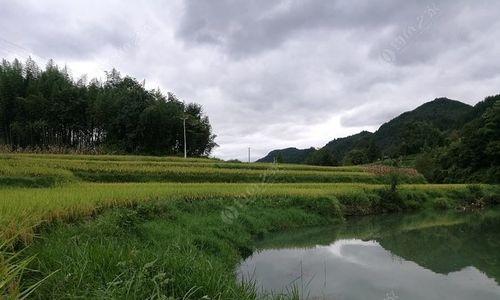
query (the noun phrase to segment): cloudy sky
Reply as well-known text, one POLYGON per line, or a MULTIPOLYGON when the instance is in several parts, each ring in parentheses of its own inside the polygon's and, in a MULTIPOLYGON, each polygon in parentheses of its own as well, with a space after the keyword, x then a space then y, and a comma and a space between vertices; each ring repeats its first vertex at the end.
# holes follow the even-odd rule
POLYGON ((0 57, 11 59, 31 56, 43 65, 51 57, 60 65, 67 65, 76 79, 84 73, 91 77, 104 77, 104 71, 113 67, 140 80, 146 79, 146 87, 172 91, 183 100, 201 103, 212 122, 219 146, 214 152, 216 157, 245 159, 247 147, 251 147, 254 160, 275 148, 321 146, 332 139, 365 130, 376 130, 382 123, 404 111, 441 96, 473 104, 487 96, 500 93, 500 1, 419 1, 287 0, 283 1, 251 0, 86 1, 32 1, 0 0, 0 57))

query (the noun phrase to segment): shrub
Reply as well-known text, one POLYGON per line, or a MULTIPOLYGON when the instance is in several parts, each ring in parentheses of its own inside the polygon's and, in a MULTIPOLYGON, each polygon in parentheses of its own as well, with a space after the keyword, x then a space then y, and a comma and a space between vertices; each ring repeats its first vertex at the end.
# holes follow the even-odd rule
POLYGON ((372 213, 372 208, 374 201, 369 197, 367 193, 363 191, 358 193, 351 193, 343 195, 339 195, 338 198, 342 206, 344 215, 366 215, 372 213))
POLYGON ((311 199, 301 197, 293 198, 292 202, 294 206, 319 215, 329 217, 342 217, 342 211, 338 199, 335 197, 331 196, 329 197, 325 197, 309 198, 311 199))
POLYGON ((394 212, 401 211, 405 208, 402 197, 401 196, 397 190, 393 190, 392 188, 385 188, 383 189, 379 189, 377 192, 380 197, 379 205, 379 209, 384 212, 394 212))
POLYGON ((436 198, 433 202, 433 206, 435 209, 442 210, 450 209, 453 205, 451 200, 445 197, 438 197, 440 198, 436 198))
POLYGON ((467 189, 463 199, 462 200, 462 204, 467 207, 472 206, 482 206, 484 192, 480 185, 474 184, 467 186, 467 189))
POLYGON ((499 205, 500 203, 500 186, 495 186, 493 189, 487 192, 485 192, 483 197, 484 201, 487 205, 499 205))

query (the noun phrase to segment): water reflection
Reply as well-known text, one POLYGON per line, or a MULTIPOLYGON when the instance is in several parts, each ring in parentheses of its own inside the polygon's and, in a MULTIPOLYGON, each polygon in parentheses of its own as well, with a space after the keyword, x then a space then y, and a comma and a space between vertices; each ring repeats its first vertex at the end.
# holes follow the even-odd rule
POLYGON ((388 216, 352 220, 341 227, 315 229, 272 236, 259 245, 259 250, 241 264, 237 274, 242 280, 250 278, 263 290, 278 293, 298 287, 303 298, 316 299, 500 299, 499 275, 500 265, 500 215, 498 210, 480 213, 482 214, 464 215, 449 214, 439 215, 388 216))

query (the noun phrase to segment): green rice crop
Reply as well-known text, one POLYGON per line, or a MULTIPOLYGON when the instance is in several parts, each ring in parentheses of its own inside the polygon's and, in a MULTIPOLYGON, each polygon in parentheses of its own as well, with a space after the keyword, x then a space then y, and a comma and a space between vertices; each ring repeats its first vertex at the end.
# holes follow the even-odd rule
MULTIPOLYGON (((0 160, 0 186, 51 186, 67 182, 79 181, 90 182, 225 182, 229 183, 258 182, 291 182, 295 183, 310 182, 337 183, 341 182, 352 183, 387 183, 387 175, 379 174, 362 167, 326 167, 299 165, 275 164, 257 164, 227 163, 206 159, 192 159, 184 160, 177 157, 165 158, 122 156, 47 155, 10 154, 4 156, 0 160)), ((421 183, 426 182, 420 174, 410 176, 406 175, 401 180, 407 183, 421 183)))
MULTIPOLYGON (((270 199, 282 197, 292 197, 296 196, 307 199, 323 196, 341 196, 349 198, 354 194, 380 189, 384 185, 358 184, 326 184, 308 183, 294 184, 290 183, 270 184, 263 184, 189 183, 77 183, 58 187, 37 189, 23 188, 12 188, 0 190, 0 221, 1 235, 8 238, 19 234, 25 242, 29 242, 33 237, 35 227, 58 220, 71 220, 93 215, 106 208, 132 206, 138 203, 162 199, 167 201, 177 199, 184 199, 190 201, 199 201, 219 198, 240 199, 255 197, 270 199)), ((451 192, 465 190, 466 185, 403 185, 402 190, 417 191, 444 196, 451 192)))
MULTIPOLYGON (((0 214, 1 236, 10 237, 18 234, 28 242, 33 237, 34 227, 57 220, 68 220, 94 214, 107 207, 128 206, 142 201, 183 198, 196 199, 212 199, 218 197, 227 197, 238 198, 251 196, 274 197, 300 196, 305 198, 329 195, 346 194, 379 188, 389 181, 383 173, 371 172, 363 167, 322 167, 301 165, 225 163, 220 161, 207 159, 185 159, 176 157, 100 156, 72 155, 9 154, 0 156, 0 214)), ((424 182, 420 176, 405 175, 402 182, 413 183, 424 182)), ((433 187, 426 184, 425 189, 433 187)), ((454 186, 450 189, 456 189, 460 187, 454 186)))

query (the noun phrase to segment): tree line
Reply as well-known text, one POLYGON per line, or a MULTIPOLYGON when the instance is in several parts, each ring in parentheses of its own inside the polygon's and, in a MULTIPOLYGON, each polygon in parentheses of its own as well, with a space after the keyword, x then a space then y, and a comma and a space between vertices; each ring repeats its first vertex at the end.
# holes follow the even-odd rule
POLYGON ((85 76, 75 81, 70 75, 66 67, 60 68, 51 59, 43 70, 30 57, 24 64, 15 58, 12 62, 3 59, 0 68, 0 143, 13 150, 34 149, 46 150, 53 148, 77 150, 83 152, 128 153, 162 155, 177 155, 183 152, 184 139, 183 134, 183 119, 186 119, 186 131, 187 153, 191 156, 207 156, 217 144, 208 118, 203 112, 201 105, 194 103, 185 104, 171 93, 163 94, 159 89, 148 90, 134 78, 127 76, 123 77, 116 69, 107 72, 105 81, 94 79, 87 82, 85 76))

